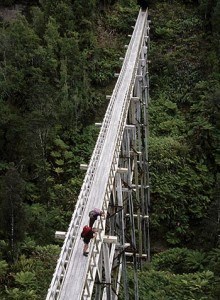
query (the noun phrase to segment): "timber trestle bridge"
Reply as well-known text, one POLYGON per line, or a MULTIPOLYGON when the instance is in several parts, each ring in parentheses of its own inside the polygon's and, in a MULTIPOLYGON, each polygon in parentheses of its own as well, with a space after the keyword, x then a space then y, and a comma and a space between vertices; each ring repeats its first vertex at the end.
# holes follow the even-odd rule
POLYGON ((100 132, 89 164, 86 168, 86 173, 73 215, 67 232, 63 233, 65 239, 49 289, 46 300, 71 300, 92 299, 113 300, 118 299, 119 289, 123 292, 123 299, 129 299, 127 268, 131 265, 132 279, 134 287, 135 299, 139 299, 138 288, 137 270, 141 268, 144 262, 149 261, 150 257, 149 224, 149 216, 148 212, 150 201, 148 162, 148 115, 149 93, 148 62, 147 56, 149 43, 149 28, 148 11, 140 10, 123 62, 122 68, 109 102, 103 121, 100 125, 100 132), (84 225, 89 223, 89 212, 94 208, 100 208, 105 212, 105 216, 97 219, 94 227, 99 228, 96 238, 92 239, 89 245, 89 257, 82 256, 83 244, 80 234, 84 225))

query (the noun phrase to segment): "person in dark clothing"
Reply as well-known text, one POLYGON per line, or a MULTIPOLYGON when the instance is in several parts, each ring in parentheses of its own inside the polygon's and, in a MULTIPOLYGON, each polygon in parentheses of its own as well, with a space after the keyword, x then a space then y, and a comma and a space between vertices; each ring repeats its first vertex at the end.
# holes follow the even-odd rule
POLYGON ((94 230, 90 227, 90 228, 85 234, 83 238, 84 245, 83 250, 83 255, 87 257, 88 256, 88 252, 87 251, 89 246, 90 240, 96 236, 96 231, 94 230))
POLYGON ((97 220, 98 216, 100 216, 100 217, 104 215, 104 212, 99 209, 96 208, 94 209, 93 210, 89 212, 89 227, 91 227, 92 228, 95 221, 97 220))
POLYGON ((146 10, 148 6, 147 0, 137 0, 137 4, 143 9, 141 10, 146 10))

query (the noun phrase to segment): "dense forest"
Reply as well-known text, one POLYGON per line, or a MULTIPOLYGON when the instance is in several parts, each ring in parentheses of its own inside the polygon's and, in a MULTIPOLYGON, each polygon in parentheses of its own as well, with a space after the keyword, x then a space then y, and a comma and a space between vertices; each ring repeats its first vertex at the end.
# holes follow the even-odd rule
MULTIPOLYGON (((135 0, 35 0, 29 1, 1 0, 0 13, 0 228, 0 299, 32 299, 41 300, 45 298, 62 244, 53 237, 56 230, 67 230, 84 176, 79 163, 88 163, 99 131, 93 124, 102 120, 107 105, 106 94, 111 93, 115 82, 114 74, 120 71, 121 63, 119 59, 125 52, 124 45, 128 42, 139 8, 135 0)), ((150 63, 150 135, 149 146, 151 193, 150 223, 152 260, 145 268, 139 271, 139 296, 141 300, 220 299, 220 258, 219 237, 220 233, 219 162, 218 150, 219 138, 220 63, 220 0, 182 0, 156 1, 149 0, 149 12, 151 21, 149 59, 150 63)), ((131 275, 129 295, 133 299, 133 280, 131 275)))

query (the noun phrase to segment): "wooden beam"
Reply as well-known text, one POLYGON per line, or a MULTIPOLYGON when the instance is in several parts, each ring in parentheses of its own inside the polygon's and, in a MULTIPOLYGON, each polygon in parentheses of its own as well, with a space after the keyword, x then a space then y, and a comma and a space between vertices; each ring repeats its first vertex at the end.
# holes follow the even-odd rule
POLYGON ((131 101, 140 101, 140 97, 133 97, 132 96, 131 101))
POLYGON ((118 168, 117 171, 119 173, 127 173, 128 172, 128 168, 118 168))
POLYGON ((134 150, 130 151, 130 154, 135 154, 142 155, 142 152, 138 151, 132 151, 134 150))
POLYGON ((135 125, 131 124, 126 124, 125 127, 125 129, 135 129, 137 127, 135 125))
MULTIPOLYGON (((141 215, 134 214, 132 215, 134 218, 139 217, 146 219, 150 218, 149 217, 149 215, 143 215, 145 216, 141 215)), ((130 214, 126 214, 126 217, 130 216, 130 214)))
POLYGON ((131 244, 130 243, 126 243, 122 245, 121 244, 117 244, 116 247, 117 251, 119 249, 124 249, 131 246, 131 244))
POLYGON ((55 234, 55 238, 59 239, 64 240, 66 235, 66 232, 62 231, 56 231, 55 234))
POLYGON ((80 164, 80 169, 83 170, 87 170, 88 169, 88 165, 86 164, 80 164))
MULTIPOLYGON (((141 255, 138 253, 136 253, 136 256, 142 258, 146 258, 147 256, 147 254, 141 254, 141 255)), ((125 255, 128 256, 132 256, 135 254, 131 252, 125 252, 125 255)))
POLYGON ((117 241, 117 238, 118 240, 117 236, 113 236, 105 235, 103 237, 103 242, 108 243, 115 243, 116 245, 117 241))
POLYGON ((102 123, 95 123, 95 126, 100 127, 101 127, 102 123))

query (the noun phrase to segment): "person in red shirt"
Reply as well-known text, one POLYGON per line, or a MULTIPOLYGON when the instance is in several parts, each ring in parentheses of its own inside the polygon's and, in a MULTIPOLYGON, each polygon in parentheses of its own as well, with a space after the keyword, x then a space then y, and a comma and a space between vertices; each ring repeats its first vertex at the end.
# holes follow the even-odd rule
POLYGON ((83 255, 87 257, 88 256, 88 252, 87 252, 89 245, 90 240, 96 236, 96 231, 90 227, 88 226, 84 226, 83 231, 81 234, 81 236, 83 239, 84 244, 83 251, 83 255))

